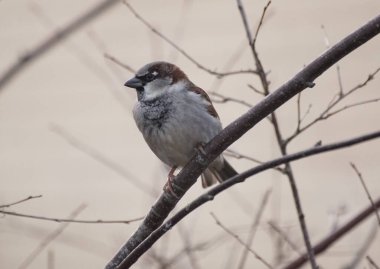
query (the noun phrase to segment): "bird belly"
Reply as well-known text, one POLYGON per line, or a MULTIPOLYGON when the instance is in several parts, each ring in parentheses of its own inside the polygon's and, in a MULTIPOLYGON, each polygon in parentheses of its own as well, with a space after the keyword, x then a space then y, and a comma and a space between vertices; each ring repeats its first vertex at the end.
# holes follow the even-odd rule
POLYGON ((177 112, 176 115, 171 116, 169 120, 163 122, 159 125, 149 125, 149 127, 145 127, 145 131, 143 133, 145 139, 149 146, 159 159, 170 166, 184 166, 196 152, 197 148, 211 140, 221 129, 220 122, 212 118, 208 119, 203 118, 204 113, 200 113, 194 112, 185 116, 180 114, 184 112, 177 112))

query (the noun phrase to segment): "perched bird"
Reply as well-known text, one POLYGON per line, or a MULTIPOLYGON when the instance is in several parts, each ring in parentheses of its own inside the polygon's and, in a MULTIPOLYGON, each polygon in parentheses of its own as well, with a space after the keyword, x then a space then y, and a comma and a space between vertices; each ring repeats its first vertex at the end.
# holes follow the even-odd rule
MULTIPOLYGON (((150 63, 142 67, 133 78, 127 81, 124 85, 136 89, 138 101, 134 107, 133 114, 135 121, 145 140, 151 149, 160 160, 171 167, 168 177, 168 186, 172 191, 171 182, 174 177, 174 172, 177 167, 183 167, 199 148, 200 149, 223 129, 217 113, 209 97, 206 92, 192 83, 181 69, 171 63, 159 61, 150 63)), ((217 182, 221 182, 237 174, 230 164, 220 155, 212 162, 202 175, 202 186, 207 187, 217 182)))

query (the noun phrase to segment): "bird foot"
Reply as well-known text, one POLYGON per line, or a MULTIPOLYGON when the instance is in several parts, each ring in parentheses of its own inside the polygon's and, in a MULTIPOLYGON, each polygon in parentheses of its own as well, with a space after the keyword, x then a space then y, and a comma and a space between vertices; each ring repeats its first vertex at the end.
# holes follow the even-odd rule
POLYGON ((175 194, 172 184, 174 179, 175 178, 174 173, 177 167, 178 166, 173 166, 169 172, 168 177, 168 179, 165 185, 164 186, 163 190, 170 193, 177 198, 179 197, 175 194))

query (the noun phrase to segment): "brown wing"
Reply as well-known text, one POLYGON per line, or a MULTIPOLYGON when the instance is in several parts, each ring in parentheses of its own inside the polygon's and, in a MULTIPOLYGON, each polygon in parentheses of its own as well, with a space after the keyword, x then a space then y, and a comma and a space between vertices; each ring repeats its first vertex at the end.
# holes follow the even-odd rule
POLYGON ((202 96, 209 104, 207 108, 207 110, 209 113, 209 114, 218 119, 219 119, 219 117, 212 103, 210 98, 205 91, 200 88, 196 86, 194 86, 190 88, 190 92, 191 91, 202 96))

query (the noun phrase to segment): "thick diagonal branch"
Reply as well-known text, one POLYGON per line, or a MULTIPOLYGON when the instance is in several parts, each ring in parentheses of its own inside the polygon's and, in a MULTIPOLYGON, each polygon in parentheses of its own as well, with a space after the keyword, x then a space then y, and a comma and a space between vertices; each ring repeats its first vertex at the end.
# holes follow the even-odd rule
MULTIPOLYGON (((174 196, 165 192, 159 197, 136 232, 130 238, 106 267, 108 269, 115 268, 143 241, 156 229, 161 225, 168 215, 188 189, 192 186, 205 168, 219 155, 229 146, 238 139, 259 122, 291 98, 312 84, 312 82, 330 67, 351 52, 375 36, 380 33, 380 15, 379 15, 341 41, 323 54, 307 66, 290 80, 268 96, 251 109, 229 125, 211 141, 204 148, 204 153, 200 152, 192 158, 186 166, 181 171, 175 179, 173 186, 176 195, 174 196)), ((165 228, 170 229, 170 224, 165 228)))
MULTIPOLYGON (((143 254, 160 238, 169 230, 175 226, 180 221, 199 207, 215 198, 219 194, 236 184, 244 182, 247 178, 282 164, 287 163, 309 157, 319 154, 352 146, 358 144, 375 139, 380 137, 380 131, 357 137, 347 140, 322 146, 315 147, 275 159, 250 169, 214 187, 194 200, 176 213, 174 216, 169 219, 157 229, 145 240, 131 252, 118 268, 119 269, 123 269, 128 268, 137 261, 138 258, 143 254)), ((306 262, 309 255, 308 251, 306 254, 306 262)), ((365 217, 369 217, 368 213, 365 217)))

